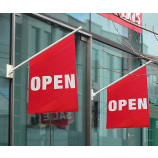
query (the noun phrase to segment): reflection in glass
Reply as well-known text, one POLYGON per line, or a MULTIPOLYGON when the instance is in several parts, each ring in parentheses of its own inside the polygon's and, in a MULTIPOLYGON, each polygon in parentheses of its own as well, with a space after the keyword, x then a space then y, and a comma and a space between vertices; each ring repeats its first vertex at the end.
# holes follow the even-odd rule
MULTIPOLYGON (((27 114, 28 94, 28 77, 29 67, 27 63, 19 68, 15 71, 15 85, 14 110, 14 145, 30 145, 32 146, 37 145, 35 146, 44 145, 50 145, 50 126, 41 124, 40 115, 41 114, 27 114)), ((19 64, 41 50, 51 44, 51 27, 50 25, 43 22, 37 20, 27 15, 23 14, 22 13, 20 17, 16 16, 16 20, 15 49, 15 65, 19 64)))
MULTIPOLYGON (((68 146, 75 145, 85 145, 85 118, 86 96, 86 52, 87 50, 86 43, 80 40, 80 36, 76 34, 75 37, 76 61, 77 77, 78 94, 79 112, 70 113, 70 112, 63 113, 39 114, 27 114, 28 96, 28 80, 29 68, 28 64, 23 65, 15 71, 15 87, 14 118, 15 122, 14 127, 14 145, 26 145, 35 146, 53 145, 57 146, 60 145, 64 145, 68 146)), ((57 40, 69 33, 69 31, 43 22, 33 18, 25 14, 21 14, 21 17, 16 17, 16 34, 15 61, 15 65, 17 65, 28 58, 57 40)))
POLYGON ((138 33, 133 31, 134 30, 128 29, 128 28, 121 25, 115 22, 114 23, 111 20, 104 17, 98 14, 94 13, 92 13, 91 16, 91 31, 96 34, 113 41, 118 43, 122 45, 123 44, 128 47, 130 46, 126 43, 128 42, 133 48, 135 50, 139 52, 141 52, 141 34, 138 33), (116 30, 117 28, 118 30, 118 31, 116 30), (125 40, 122 39, 124 38, 125 40), (127 42, 124 41, 126 40, 127 42))
POLYGON ((89 26, 90 14, 88 13, 47 13, 45 14, 55 18, 70 24, 77 27, 82 26, 82 28, 89 31, 89 26))
MULTIPOLYGON (((133 56, 122 51, 109 46, 97 41, 93 40, 92 47, 92 87, 94 91, 95 92, 99 90, 113 82, 124 75, 121 73, 116 73, 119 72, 127 73, 129 72, 136 68, 140 65, 140 63, 138 59, 133 60, 129 59, 125 59, 117 57, 115 57, 118 56, 123 57, 133 57, 133 56), (108 54, 102 51, 103 50, 109 53, 111 54, 108 54), (109 55, 112 54, 116 56, 109 55), (106 69, 103 68, 108 68, 106 69), (113 70, 111 71, 108 70, 113 70)), ((117 146, 125 146, 140 145, 141 141, 140 132, 140 128, 131 128, 125 129, 127 128, 119 129, 106 129, 106 121, 107 95, 107 91, 105 90, 98 94, 97 94, 93 101, 92 108, 92 145, 95 146, 112 146, 110 145, 117 146)))
MULTIPOLYGON (((147 55, 157 56, 157 49, 155 49, 155 47, 158 43, 157 39, 155 38, 154 34, 144 30, 142 31, 143 37, 142 35, 143 39, 143 53, 147 55)), ((158 17, 158 13, 142 13, 142 23, 143 27, 145 27, 153 31, 158 32, 158 24, 157 19, 158 17)), ((157 38, 157 35, 156 36, 157 38)))
POLYGON ((9 141, 9 79, 6 78, 6 64, 9 64, 10 62, 10 14, 8 14, 0 13, 0 146, 7 146, 9 141))
MULTIPOLYGON (((154 64, 147 66, 147 71, 148 77, 147 75, 148 89, 149 107, 150 124, 150 128, 143 128, 143 135, 142 139, 143 145, 148 146, 157 146, 158 134, 158 84, 154 83, 157 82, 158 82, 158 75, 154 75, 157 74, 158 74, 158 66, 154 64)), ((146 62, 145 60, 144 63, 146 62)))
POLYGON ((51 127, 52 126, 63 129, 64 128, 68 125, 74 122, 74 113, 72 112, 62 112, 60 113, 50 113, 52 114, 44 113, 40 114, 41 122, 41 124, 50 125, 51 123, 51 127))
MULTIPOLYGON (((77 79, 78 96, 79 112, 69 113, 60 113, 52 114, 52 121, 53 123, 51 133, 51 145, 54 146, 81 146, 85 145, 85 135, 86 129, 85 124, 86 120, 85 116, 86 100, 86 84, 85 86, 86 80, 86 52, 87 50, 86 43, 80 40, 80 36, 76 34, 75 35, 75 43, 76 59, 77 79), (55 122, 55 119, 60 119, 60 122, 59 120, 55 122)), ((52 42, 54 42, 69 33, 67 32, 69 31, 54 26, 52 26, 52 42)))

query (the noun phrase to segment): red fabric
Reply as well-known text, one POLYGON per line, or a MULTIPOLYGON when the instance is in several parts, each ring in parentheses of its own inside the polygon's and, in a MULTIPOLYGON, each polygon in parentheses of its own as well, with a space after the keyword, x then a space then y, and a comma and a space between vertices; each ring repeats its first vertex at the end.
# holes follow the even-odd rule
MULTIPOLYGON (((114 21, 115 22, 120 24, 126 27, 139 33, 142 34, 142 29, 135 26, 124 21, 118 17, 110 13, 98 13, 98 14, 107 18, 114 21)), ((140 13, 140 17, 141 21, 140 26, 142 26, 142 13, 140 13)))
MULTIPOLYGON (((52 115, 51 121, 51 125, 53 125, 59 128, 64 128, 68 125, 74 122, 74 113, 69 112, 65 112, 63 113, 54 113, 50 114, 52 115)), ((47 114, 43 114, 42 112, 41 117, 41 124, 44 124, 50 126, 50 121, 48 112, 47 114)))
MULTIPOLYGON (((137 76, 130 75, 118 82, 108 88, 107 89, 107 122, 106 127, 107 129, 114 128, 133 128, 146 127, 150 127, 149 112, 148 94, 147 83, 147 75, 137 76), (147 109, 138 109, 138 101, 137 103, 138 98, 147 98, 147 109), (109 108, 109 102, 113 100, 115 100, 117 103, 117 110, 115 111, 110 111, 109 108), (132 107, 136 107, 136 109, 134 110, 129 110, 129 99, 136 99, 135 103, 137 104, 132 107), (127 105, 122 107, 122 110, 119 110, 119 104, 118 100, 125 100, 127 101, 127 105)), ((146 74, 146 66, 134 72, 134 75, 146 74)))
MULTIPOLYGON (((68 37, 36 57, 31 60, 30 59, 29 66, 30 66, 29 73, 29 96, 28 109, 28 113, 40 113, 61 112, 77 112, 78 110, 78 102, 77 85, 76 66, 75 45, 75 41, 74 34, 73 34, 68 37), (65 79, 64 75, 66 75, 67 73, 68 75, 75 74, 75 88, 65 88, 65 79), (40 79, 40 89, 37 91, 33 91, 31 88, 31 79, 34 77, 39 77, 40 79), (59 86, 63 85, 63 89, 54 89, 54 75, 62 75, 62 83, 59 83, 59 86), (52 78, 52 82, 46 86, 46 90, 42 90, 43 83, 42 80, 42 76, 51 76, 52 78)), ((34 83, 37 85, 37 82, 34 83)))

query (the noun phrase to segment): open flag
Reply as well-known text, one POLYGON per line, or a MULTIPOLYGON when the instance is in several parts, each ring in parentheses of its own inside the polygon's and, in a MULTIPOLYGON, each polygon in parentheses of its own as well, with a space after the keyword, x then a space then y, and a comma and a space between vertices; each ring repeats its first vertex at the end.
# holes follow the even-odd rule
POLYGON ((28 109, 28 113, 40 113, 61 112, 77 112, 78 110, 78 104, 77 83, 76 66, 75 45, 75 41, 74 34, 72 34, 57 44, 51 47, 44 52, 29 61, 29 92, 28 109))
POLYGON ((107 122, 106 127, 107 129, 116 128, 133 128, 146 127, 150 127, 149 112, 148 94, 147 83, 146 66, 145 66, 140 69, 111 86, 107 88, 107 122))

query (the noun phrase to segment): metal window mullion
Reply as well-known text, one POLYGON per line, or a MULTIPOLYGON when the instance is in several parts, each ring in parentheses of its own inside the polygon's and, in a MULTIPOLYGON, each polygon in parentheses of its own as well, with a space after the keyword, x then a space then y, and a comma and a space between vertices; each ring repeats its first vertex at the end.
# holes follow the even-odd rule
POLYGON ((92 139, 91 135, 92 115, 92 111, 91 106, 92 108, 91 96, 92 80, 92 37, 89 37, 87 45, 88 46, 87 49, 87 57, 86 62, 87 60, 86 72, 87 70, 86 77, 86 90, 87 88, 86 92, 87 96, 86 94, 86 144, 87 146, 91 146, 91 139, 92 139))
MULTIPOLYGON (((13 73, 13 78, 10 79, 10 98, 9 107, 10 105, 9 112, 9 145, 12 146, 14 145, 14 75, 13 73)), ((11 46, 10 55, 11 53, 10 57, 11 59, 10 61, 11 65, 15 66, 15 15, 13 12, 11 15, 11 46)))

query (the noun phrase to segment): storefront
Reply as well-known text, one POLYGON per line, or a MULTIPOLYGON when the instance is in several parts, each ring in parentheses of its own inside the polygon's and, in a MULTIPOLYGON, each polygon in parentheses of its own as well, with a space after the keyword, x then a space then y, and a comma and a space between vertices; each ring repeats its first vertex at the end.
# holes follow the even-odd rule
MULTIPOLYGON (((21 146, 80 146, 87 146, 85 145, 98 146, 152 146, 157 145, 158 134, 157 99, 157 85, 154 81, 158 82, 156 74, 158 65, 153 63, 152 67, 147 66, 148 72, 148 87, 150 118, 150 128, 133 128, 111 129, 106 129, 106 114, 107 94, 106 90, 100 93, 91 101, 91 89, 95 91, 99 90, 136 68, 147 60, 137 59, 118 58, 121 57, 135 57, 134 53, 126 47, 127 45, 123 39, 124 37, 135 51, 154 56, 156 55, 156 39, 153 33, 143 30, 141 34, 117 23, 114 26, 112 21, 96 13, 74 13, 69 14, 63 13, 51 13, 47 14, 0 14, 0 103, 0 145, 6 146, 10 145, 21 146), (67 34, 79 26, 82 26, 82 30, 75 34, 76 65, 77 73, 78 100, 79 108, 79 112, 46 114, 27 114, 28 104, 28 79, 29 65, 25 64, 15 71, 13 79, 6 78, 6 64, 18 65, 22 62, 67 34), (117 33, 116 27, 120 31, 117 33)), ((142 26, 146 25, 152 30, 153 24, 155 28, 154 31, 158 32, 156 20, 158 14, 146 14, 142 13, 142 26)))

